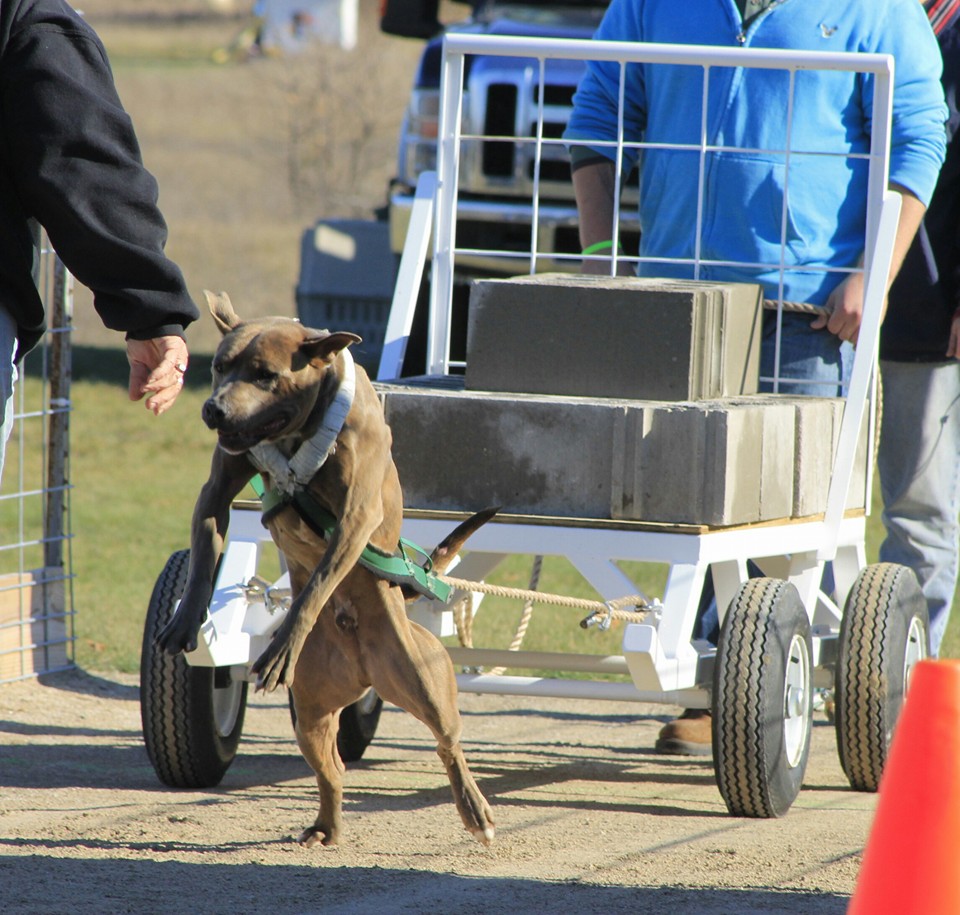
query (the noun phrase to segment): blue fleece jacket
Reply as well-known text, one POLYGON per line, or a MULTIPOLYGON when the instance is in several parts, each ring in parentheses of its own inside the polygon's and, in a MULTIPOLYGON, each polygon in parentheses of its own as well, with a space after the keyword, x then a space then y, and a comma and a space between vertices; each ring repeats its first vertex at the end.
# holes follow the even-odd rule
MULTIPOLYGON (((797 72, 792 121, 787 118, 790 76, 786 71, 751 68, 711 68, 705 119, 703 115, 704 71, 700 66, 632 65, 626 70, 625 140, 699 145, 701 122, 706 122, 707 143, 729 148, 709 153, 705 159, 700 259, 700 279, 760 281, 770 296, 778 296, 782 247, 785 264, 783 299, 821 305, 845 275, 825 268, 855 266, 864 248, 867 162, 847 155, 868 153, 873 80, 856 73, 814 70, 797 72), (734 265, 703 265, 703 261, 734 261, 734 265), (788 131, 791 154, 787 173, 788 131), (729 147, 764 151, 747 153, 729 147)), ((735 0, 688 0, 681 15, 674 0, 613 0, 595 36, 602 40, 845 52, 891 53, 895 59, 894 109, 890 179, 928 203, 944 156, 946 108, 940 82, 940 50, 919 0, 781 0, 756 17, 744 32, 735 0)), ((640 165, 641 257, 694 258, 699 169, 699 151, 645 148, 640 165)), ((577 145, 616 138, 619 64, 592 62, 577 91, 565 138, 577 145)), ((691 277, 693 268, 685 263, 640 263, 640 275, 691 277)), ((624 147, 625 175, 637 159, 637 150, 624 147)), ((594 147, 597 153, 614 159, 615 149, 594 147)))

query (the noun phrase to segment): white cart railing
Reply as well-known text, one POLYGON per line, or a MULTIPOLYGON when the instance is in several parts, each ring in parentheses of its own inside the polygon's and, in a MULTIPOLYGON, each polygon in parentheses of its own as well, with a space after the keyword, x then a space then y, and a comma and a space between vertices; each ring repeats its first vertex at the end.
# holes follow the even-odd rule
MULTIPOLYGON (((844 600, 865 562, 863 514, 844 515, 861 425, 871 389, 882 305, 899 210, 899 197, 887 191, 893 61, 882 55, 835 54, 581 41, 451 35, 445 40, 437 175, 424 175, 402 262, 378 379, 396 378, 410 326, 431 231, 433 235, 427 375, 441 375, 463 367, 450 359, 450 312, 458 256, 513 258, 518 272, 536 273, 538 261, 576 257, 537 249, 536 215, 539 205, 539 169, 535 169, 530 246, 526 252, 457 248, 458 170, 465 146, 493 139, 534 144, 537 150, 563 142, 543 135, 543 99, 536 129, 527 137, 507 138, 464 132, 464 73, 471 55, 497 55, 529 59, 531 79, 542 86, 551 59, 685 65, 702 68, 705 95, 714 67, 753 67, 783 70, 791 76, 808 69, 841 70, 866 74, 875 81, 867 204, 864 314, 824 518, 808 522, 692 534, 631 529, 630 525, 602 524, 593 527, 494 522, 473 536, 457 576, 483 578, 506 555, 515 553, 565 556, 607 600, 633 593, 635 586, 619 571, 619 559, 670 563, 670 573, 659 621, 626 625, 623 651, 640 700, 655 698, 689 707, 710 705, 708 679, 713 648, 691 639, 707 570, 712 571, 721 619, 736 590, 748 579, 747 560, 755 562, 766 574, 787 579, 797 586, 812 623, 818 684, 827 685, 832 678, 820 665, 831 658, 844 600), (826 561, 833 561, 835 595, 821 593, 820 585, 826 561)), ((461 689, 543 695, 551 689, 544 680, 463 675, 461 689)), ((404 534, 427 545, 439 541, 450 520, 409 516, 404 534)), ((582 682, 553 684, 559 695, 603 693, 606 686, 582 682)), ((625 146, 631 145, 621 132, 614 146, 619 170, 625 146)), ((511 652, 496 661, 523 667, 522 652, 511 652)), ((718 148, 709 146, 705 132, 697 150, 701 158, 718 148)), ((623 698, 623 690, 611 689, 611 697, 623 698)))

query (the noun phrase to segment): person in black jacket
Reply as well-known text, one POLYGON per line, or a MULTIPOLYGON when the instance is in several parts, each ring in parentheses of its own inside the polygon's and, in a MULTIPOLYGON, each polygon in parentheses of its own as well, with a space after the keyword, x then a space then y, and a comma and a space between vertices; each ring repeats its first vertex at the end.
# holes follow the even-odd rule
POLYGON ((879 550, 879 560, 903 564, 915 570, 929 607, 931 654, 938 656, 957 584, 960 499, 960 289, 960 115, 957 96, 960 89, 960 3, 950 0, 929 0, 924 4, 939 39, 944 65, 942 80, 949 110, 947 154, 936 189, 917 236, 890 291, 887 312, 881 331, 880 358, 883 398, 878 464, 886 536, 879 550))
POLYGON ((167 227, 157 205, 158 190, 154 178, 144 167, 133 126, 118 97, 106 52, 97 35, 64 0, 0 0, 0 412, 0 472, 13 413, 12 390, 19 361, 41 338, 45 329, 44 307, 34 281, 40 225, 70 272, 94 293, 94 306, 106 327, 125 333, 130 372, 129 396, 133 401, 146 397, 146 406, 158 415, 170 407, 180 392, 188 360, 184 329, 199 316, 178 267, 164 255, 167 227))

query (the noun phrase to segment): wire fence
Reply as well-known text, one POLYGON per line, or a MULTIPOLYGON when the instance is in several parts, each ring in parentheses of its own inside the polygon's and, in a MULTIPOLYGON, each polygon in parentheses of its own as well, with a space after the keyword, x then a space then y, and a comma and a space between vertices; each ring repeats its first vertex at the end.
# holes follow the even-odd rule
POLYGON ((0 684, 74 666, 74 613, 70 510, 69 433, 71 405, 71 332, 73 301, 73 280, 53 251, 44 242, 35 279, 46 309, 49 327, 41 345, 27 355, 18 367, 20 376, 14 396, 14 426, 7 448, 0 489, 0 684))

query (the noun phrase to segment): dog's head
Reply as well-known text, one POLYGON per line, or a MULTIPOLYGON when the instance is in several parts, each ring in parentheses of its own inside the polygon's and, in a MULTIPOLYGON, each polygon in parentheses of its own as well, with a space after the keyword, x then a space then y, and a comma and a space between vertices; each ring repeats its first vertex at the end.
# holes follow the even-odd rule
POLYGON ((213 391, 201 410, 203 419, 210 428, 218 433, 220 447, 232 454, 240 454, 259 444, 298 436, 316 416, 316 408, 327 391, 334 392, 338 381, 338 354, 351 343, 361 342, 359 336, 346 332, 331 333, 307 328, 293 319, 273 317, 244 322, 237 316, 227 294, 204 291, 214 321, 223 335, 213 361, 213 391))

